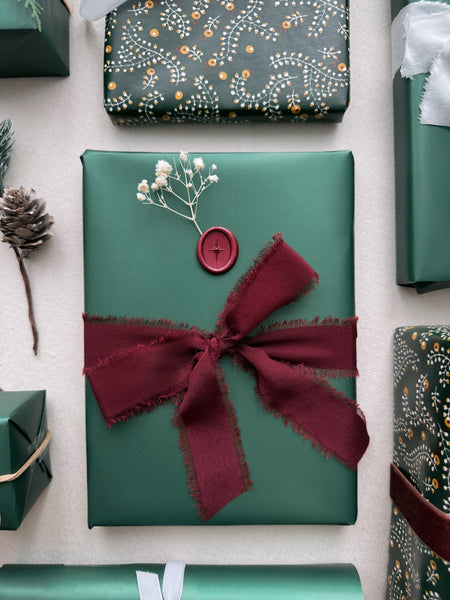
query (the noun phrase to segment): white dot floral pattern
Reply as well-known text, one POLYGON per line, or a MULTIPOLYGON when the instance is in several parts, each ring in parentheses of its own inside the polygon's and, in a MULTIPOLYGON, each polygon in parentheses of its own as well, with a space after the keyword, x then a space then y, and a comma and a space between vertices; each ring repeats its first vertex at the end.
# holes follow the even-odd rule
POLYGON ((199 122, 277 121, 284 120, 300 122, 311 120, 340 121, 348 103, 349 92, 348 15, 348 0, 129 0, 107 16, 105 36, 105 108, 115 123, 121 125, 146 123, 194 121, 199 122))
MULTIPOLYGON (((395 402, 394 425, 394 463, 427 500, 443 512, 450 514, 450 326, 404 327, 396 330, 394 341, 394 396, 395 402)), ((416 536, 396 506, 394 504, 391 522, 387 600, 447 600, 450 596, 450 564, 439 557, 416 536)))

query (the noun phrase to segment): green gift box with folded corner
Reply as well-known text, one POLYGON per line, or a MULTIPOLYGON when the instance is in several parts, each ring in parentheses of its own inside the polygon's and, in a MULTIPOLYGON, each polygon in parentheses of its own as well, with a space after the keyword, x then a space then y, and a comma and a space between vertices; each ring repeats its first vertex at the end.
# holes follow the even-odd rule
POLYGON ((47 426, 45 399, 46 395, 44 391, 26 391, 12 392, 0 391, 0 529, 14 530, 18 528, 52 478, 48 443, 50 436, 47 426))
POLYGON ((69 76, 69 3, 64 0, 33 0, 29 3, 24 0, 1 0, 0 9, 0 77, 69 76))

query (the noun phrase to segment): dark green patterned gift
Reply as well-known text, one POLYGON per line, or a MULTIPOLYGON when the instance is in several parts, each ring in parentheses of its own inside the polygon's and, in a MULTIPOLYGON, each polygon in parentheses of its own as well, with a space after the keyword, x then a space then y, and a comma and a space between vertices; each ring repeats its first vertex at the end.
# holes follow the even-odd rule
POLYGON ((449 600, 450 593, 450 468, 450 326, 422 326, 397 328, 394 339, 394 393, 395 403, 394 426, 394 465, 391 469, 391 496, 395 499, 391 524, 387 600, 449 600))
POLYGON ((128 124, 195 121, 200 122, 270 121, 285 120, 299 122, 314 120, 341 121, 349 99, 348 0, 342 0, 129 0, 107 16, 105 42, 105 107, 115 124, 128 124))

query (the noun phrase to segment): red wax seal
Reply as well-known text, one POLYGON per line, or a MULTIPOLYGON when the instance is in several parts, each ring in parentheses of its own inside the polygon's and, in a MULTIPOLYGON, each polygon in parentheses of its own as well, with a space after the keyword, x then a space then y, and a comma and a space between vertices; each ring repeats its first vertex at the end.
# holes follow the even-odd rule
POLYGON ((220 274, 229 270, 235 264, 238 254, 238 244, 236 238, 232 232, 226 228, 217 226, 209 229, 202 234, 197 246, 197 256, 200 263, 205 270, 215 274, 220 274))

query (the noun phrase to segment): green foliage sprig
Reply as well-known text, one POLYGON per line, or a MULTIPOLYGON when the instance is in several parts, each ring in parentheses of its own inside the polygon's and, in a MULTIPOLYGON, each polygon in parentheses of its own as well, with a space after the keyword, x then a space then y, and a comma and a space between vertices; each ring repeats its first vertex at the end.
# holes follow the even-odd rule
MULTIPOLYGON (((41 6, 37 0, 24 0, 25 2, 25 8, 29 8, 32 12, 32 16, 35 20, 38 26, 39 31, 41 31, 42 25, 40 15, 42 14, 43 10, 42 6, 41 6)), ((23 0, 18 0, 19 2, 23 0)))
POLYGON ((0 122, 0 197, 3 193, 4 187, 3 183, 5 174, 10 162, 11 154, 14 142, 14 135, 11 122, 8 118, 0 122))

